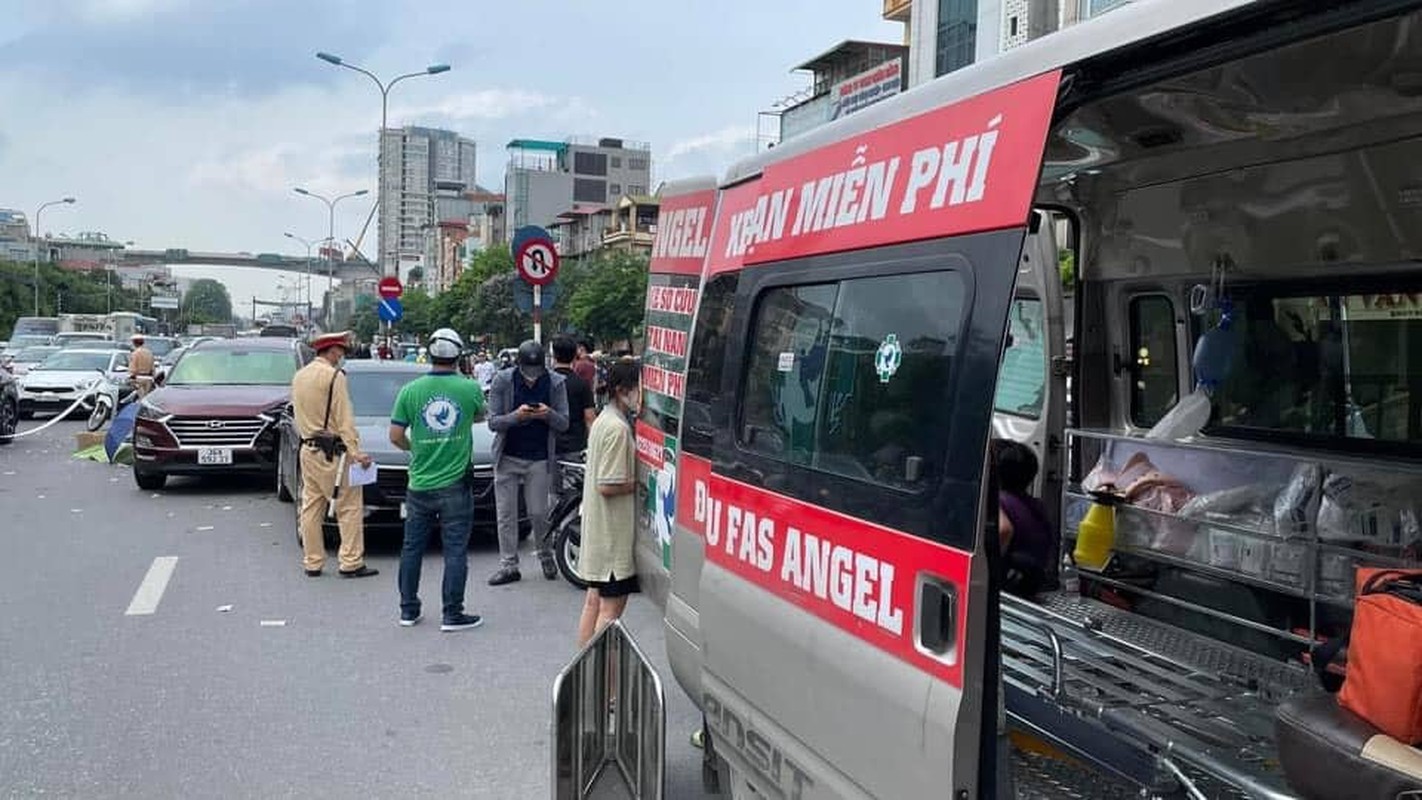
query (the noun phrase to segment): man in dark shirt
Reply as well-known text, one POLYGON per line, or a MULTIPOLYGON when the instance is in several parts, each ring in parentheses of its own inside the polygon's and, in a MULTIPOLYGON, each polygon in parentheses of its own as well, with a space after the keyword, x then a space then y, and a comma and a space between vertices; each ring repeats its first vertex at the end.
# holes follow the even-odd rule
POLYGON ((569 422, 567 430, 557 436, 557 454, 561 456, 579 453, 587 448, 588 430, 597 414, 596 405, 591 384, 576 372, 574 364, 578 350, 572 339, 564 335, 553 339, 552 348, 554 363, 554 371, 564 377, 568 402, 568 412, 569 422))
POLYGON ((494 433, 495 496, 500 554, 500 569, 489 580, 490 585, 498 586, 520 580, 518 500, 521 486, 525 506, 530 519, 539 558, 545 578, 552 580, 558 575, 548 537, 548 504, 552 464, 557 450, 556 435, 567 430, 569 424, 568 401, 564 376, 546 370, 543 346, 531 339, 519 346, 516 365, 497 374, 489 391, 489 427, 494 433))

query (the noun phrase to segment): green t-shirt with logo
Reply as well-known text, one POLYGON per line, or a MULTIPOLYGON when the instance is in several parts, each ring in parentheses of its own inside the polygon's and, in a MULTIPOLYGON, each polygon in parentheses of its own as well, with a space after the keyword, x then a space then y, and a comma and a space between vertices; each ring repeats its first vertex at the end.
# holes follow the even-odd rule
POLYGON ((392 423, 406 428, 411 447, 408 484, 410 490, 428 491, 446 488, 464 479, 471 462, 472 426, 482 413, 485 403, 483 392, 478 383, 456 372, 427 374, 405 385, 397 397, 391 416, 392 423))

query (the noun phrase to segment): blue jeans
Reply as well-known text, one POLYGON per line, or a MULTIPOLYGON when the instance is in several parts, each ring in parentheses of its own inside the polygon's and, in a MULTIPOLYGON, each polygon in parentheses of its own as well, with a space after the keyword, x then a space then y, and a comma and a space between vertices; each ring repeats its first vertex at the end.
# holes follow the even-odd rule
POLYGON ((441 528, 444 569, 442 593, 443 616, 446 620, 463 613, 468 570, 467 552, 474 511, 474 498, 470 487, 463 480, 451 486, 427 491, 409 490, 406 499, 406 516, 398 579, 402 614, 414 617, 420 613, 421 603, 418 594, 423 559, 431 533, 437 521, 441 528))

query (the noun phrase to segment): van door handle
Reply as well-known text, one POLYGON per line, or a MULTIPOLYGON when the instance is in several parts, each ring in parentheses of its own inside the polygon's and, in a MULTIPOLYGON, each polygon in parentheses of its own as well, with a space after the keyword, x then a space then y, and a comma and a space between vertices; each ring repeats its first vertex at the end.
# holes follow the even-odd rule
POLYGON ((917 582, 916 599, 916 638, 920 649, 950 663, 957 661, 958 587, 952 583, 928 574, 920 574, 917 582))

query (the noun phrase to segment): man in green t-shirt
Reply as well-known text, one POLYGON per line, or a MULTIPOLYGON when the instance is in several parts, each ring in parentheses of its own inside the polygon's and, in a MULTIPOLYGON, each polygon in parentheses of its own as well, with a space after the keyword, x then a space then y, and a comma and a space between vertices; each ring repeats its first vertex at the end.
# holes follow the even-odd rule
POLYGON ((481 617, 464 613, 464 598, 468 571, 467 554, 474 504, 470 473, 473 424, 483 416, 484 394, 478 383, 461 375, 454 367, 464 348, 461 338, 452 330, 444 327, 431 334, 427 347, 432 366, 430 373, 405 385, 398 395, 391 415, 390 442, 410 453, 405 525, 398 580, 401 602, 400 626, 415 626, 422 618, 418 593, 422 561, 434 524, 440 523, 444 558, 442 631, 461 631, 479 626, 481 617))

